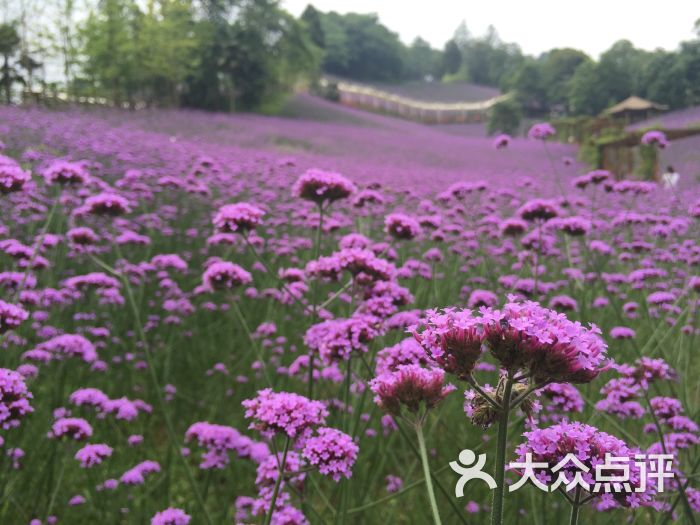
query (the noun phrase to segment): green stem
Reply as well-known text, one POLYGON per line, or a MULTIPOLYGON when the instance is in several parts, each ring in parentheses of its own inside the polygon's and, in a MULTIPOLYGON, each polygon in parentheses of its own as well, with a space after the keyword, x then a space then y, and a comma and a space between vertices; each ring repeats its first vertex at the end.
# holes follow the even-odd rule
POLYGON ((579 516, 579 513, 581 505, 580 501, 581 495, 581 487, 577 487, 576 489, 574 502, 571 508, 570 520, 569 525, 577 525, 579 516))
POLYGON ((422 422, 418 421, 415 425, 419 446, 420 455, 423 468, 424 476, 433 516, 434 525, 441 525, 441 521, 432 482, 423 432, 422 426, 422 422))
MULTIPOLYGON (((185 456, 181 454, 181 444, 175 432, 174 426, 166 403, 163 396, 163 392, 155 368, 155 362, 141 320, 140 312, 136 303, 133 291, 128 278, 98 258, 92 257, 97 264, 122 281, 133 316, 136 327, 136 331, 142 344, 147 363, 147 368, 155 393, 159 408, 162 412, 170 442, 177 456, 179 457, 185 471, 188 483, 198 505, 208 525, 212 525, 212 521, 196 482, 185 456)), ((122 257, 119 251, 117 256, 122 257)))
POLYGON ((236 316, 252 346, 261 365, 264 378, 268 386, 272 387, 272 382, 268 373, 266 362, 258 343, 253 336, 245 318, 239 307, 235 297, 231 297, 229 301, 235 316, 236 316))
POLYGON ((264 525, 270 525, 274 511, 275 506, 282 480, 284 476, 283 475, 286 464, 287 455, 289 450, 290 443, 290 439, 287 435, 285 442, 282 459, 279 465, 278 474, 273 491, 269 510, 264 521, 264 525))
MULTIPOLYGON (((321 240, 323 225, 323 219, 324 212, 323 205, 319 203, 319 223, 315 238, 314 249, 314 260, 318 260, 321 252, 321 240)), ((314 369, 313 367, 315 355, 312 353, 309 358, 309 362, 307 382, 308 398, 313 400, 314 380, 313 373, 314 369)), ((319 308, 318 303, 319 280, 315 279, 313 286, 313 318, 315 323, 318 316, 318 312, 319 308)))
POLYGON ((497 442, 496 459, 494 474, 494 478, 497 485, 494 491, 491 518, 491 525, 501 525, 503 522, 503 503, 505 492, 505 462, 507 442, 508 424, 510 409, 510 400, 513 382, 509 374, 505 387, 499 423, 497 442))

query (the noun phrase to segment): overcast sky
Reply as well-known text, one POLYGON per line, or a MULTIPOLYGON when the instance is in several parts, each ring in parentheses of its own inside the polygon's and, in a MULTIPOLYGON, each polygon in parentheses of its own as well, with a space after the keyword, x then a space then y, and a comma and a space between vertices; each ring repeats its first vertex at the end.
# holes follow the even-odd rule
MULTIPOLYGON (((581 49, 596 58, 614 42, 623 38, 631 41, 638 47, 650 50, 657 48, 675 49, 680 41, 692 38, 694 21, 700 18, 700 3, 696 0, 667 0, 660 2, 649 0, 590 0, 573 2, 560 0, 482 0, 478 2, 467 0, 311 0, 312 5, 322 11, 377 13, 383 24, 399 34, 404 42, 409 43, 417 36, 421 36, 435 47, 441 48, 452 35, 461 20, 465 20, 471 34, 482 35, 490 24, 494 25, 503 41, 518 43, 525 53, 535 55, 554 47, 571 47, 581 49)), ((297 16, 302 13, 309 0, 281 0, 287 10, 297 16)))

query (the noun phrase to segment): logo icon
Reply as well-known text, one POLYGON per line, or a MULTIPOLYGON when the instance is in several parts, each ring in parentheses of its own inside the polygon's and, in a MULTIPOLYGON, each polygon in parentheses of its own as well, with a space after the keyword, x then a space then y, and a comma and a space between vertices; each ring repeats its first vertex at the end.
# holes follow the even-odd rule
POLYGON ((449 464, 453 471, 461 476, 456 485, 455 490, 455 495, 458 499, 464 496, 464 488, 467 482, 473 479, 479 479, 485 482, 491 490, 495 489, 497 485, 493 477, 487 473, 483 471, 486 461, 486 454, 480 454, 477 461, 475 453, 469 449, 463 449, 460 453, 457 461, 453 461, 449 464))

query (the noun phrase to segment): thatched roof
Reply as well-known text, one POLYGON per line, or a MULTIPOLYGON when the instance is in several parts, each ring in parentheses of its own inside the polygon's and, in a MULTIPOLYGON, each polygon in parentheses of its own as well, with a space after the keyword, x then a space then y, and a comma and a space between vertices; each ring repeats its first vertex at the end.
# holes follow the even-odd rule
POLYGON ((668 109, 667 106, 649 101, 636 96, 630 96, 630 97, 615 105, 603 111, 603 114, 608 115, 615 115, 630 112, 636 112, 653 110, 662 111, 668 109))

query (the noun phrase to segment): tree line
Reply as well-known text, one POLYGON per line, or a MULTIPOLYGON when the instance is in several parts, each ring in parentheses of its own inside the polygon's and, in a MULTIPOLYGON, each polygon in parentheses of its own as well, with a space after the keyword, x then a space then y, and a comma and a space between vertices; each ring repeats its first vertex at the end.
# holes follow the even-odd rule
POLYGON ((183 106, 215 110, 274 110, 300 83, 313 84, 321 71, 365 82, 399 83, 412 80, 461 81, 496 87, 516 94, 508 111, 530 114, 593 115, 634 93, 675 109, 700 104, 700 24, 694 25, 699 38, 684 42, 675 51, 645 51, 622 39, 595 60, 578 49, 553 49, 536 57, 524 54, 517 44, 504 42, 492 26, 483 36, 472 35, 463 21, 442 49, 435 49, 419 37, 408 46, 373 14, 322 12, 309 5, 298 19, 281 8, 279 0, 85 0, 87 7, 78 9, 75 0, 22 0, 20 9, 0 29, 0 88, 9 102, 13 87, 23 85, 30 90, 60 89, 73 97, 101 97, 116 105, 183 106), (60 78, 49 78, 48 69, 60 65, 60 78), (32 19, 32 9, 41 10, 46 16, 32 19))

